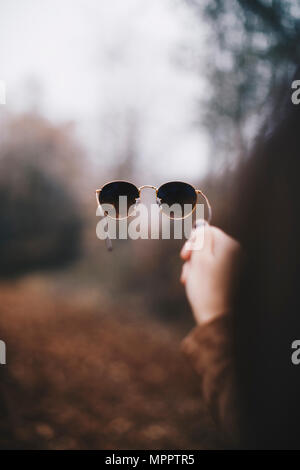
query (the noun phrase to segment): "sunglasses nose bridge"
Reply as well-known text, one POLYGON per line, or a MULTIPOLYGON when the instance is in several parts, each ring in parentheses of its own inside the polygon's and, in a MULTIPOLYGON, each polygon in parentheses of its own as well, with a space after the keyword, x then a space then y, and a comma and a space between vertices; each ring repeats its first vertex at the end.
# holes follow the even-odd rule
POLYGON ((142 187, 141 185, 138 189, 140 193, 142 189, 146 189, 146 188, 155 190, 157 194, 158 188, 154 187, 156 186, 150 185, 142 185, 142 187))

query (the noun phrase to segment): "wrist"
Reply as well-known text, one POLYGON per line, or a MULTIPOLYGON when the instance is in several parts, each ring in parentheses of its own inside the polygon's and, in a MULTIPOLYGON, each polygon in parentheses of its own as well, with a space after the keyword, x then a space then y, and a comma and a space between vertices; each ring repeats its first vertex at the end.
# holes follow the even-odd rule
POLYGON ((202 325, 208 323, 221 316, 226 314, 229 310, 228 307, 222 307, 222 308, 206 309, 193 308, 193 313, 197 324, 202 325))

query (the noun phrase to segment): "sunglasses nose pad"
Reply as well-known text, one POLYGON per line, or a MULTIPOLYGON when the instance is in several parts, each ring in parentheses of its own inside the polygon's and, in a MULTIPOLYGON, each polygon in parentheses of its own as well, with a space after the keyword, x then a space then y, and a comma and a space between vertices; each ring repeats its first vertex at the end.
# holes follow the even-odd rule
POLYGON ((156 202, 158 207, 159 213, 161 213, 162 215, 163 211, 163 204, 162 200, 158 197, 156 197, 156 202))
POLYGON ((130 216, 134 216, 135 214, 135 212, 138 206, 141 202, 141 199, 136 197, 135 202, 129 209, 128 214, 130 216))

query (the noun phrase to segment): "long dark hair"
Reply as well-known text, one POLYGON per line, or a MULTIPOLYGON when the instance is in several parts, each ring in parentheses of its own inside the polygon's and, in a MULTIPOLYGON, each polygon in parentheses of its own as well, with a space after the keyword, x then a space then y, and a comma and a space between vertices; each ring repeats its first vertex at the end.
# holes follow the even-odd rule
POLYGON ((296 339, 300 339, 300 105, 293 104, 291 98, 292 93, 291 84, 293 79, 300 78, 300 67, 295 76, 286 86, 286 96, 273 106, 271 115, 259 136, 251 156, 240 175, 238 196, 237 219, 234 234, 241 242, 245 256, 239 279, 234 306, 234 341, 239 399, 241 438, 241 446, 251 448, 300 448, 300 366, 293 365, 291 358, 292 351, 291 344, 296 339))

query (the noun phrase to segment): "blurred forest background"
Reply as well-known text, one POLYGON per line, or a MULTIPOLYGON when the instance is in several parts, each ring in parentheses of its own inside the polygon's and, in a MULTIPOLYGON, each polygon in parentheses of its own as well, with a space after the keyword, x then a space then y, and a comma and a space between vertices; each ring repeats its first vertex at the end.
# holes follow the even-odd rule
POLYGON ((0 105, 0 338, 7 343, 7 365, 0 368, 0 448, 113 448, 117 449, 209 448, 222 447, 201 402, 198 380, 180 353, 180 342, 194 324, 179 280, 181 265, 179 253, 182 242, 165 240, 116 241, 111 254, 96 236, 96 207, 94 190, 110 180, 124 178, 137 184, 158 184, 173 179, 188 181, 207 192, 213 207, 213 223, 230 232, 235 180, 253 139, 268 113, 270 98, 291 75, 300 57, 300 0, 187 0, 147 2, 143 0, 34 1, 0 0, 0 73, 7 86, 7 105, 0 105))

